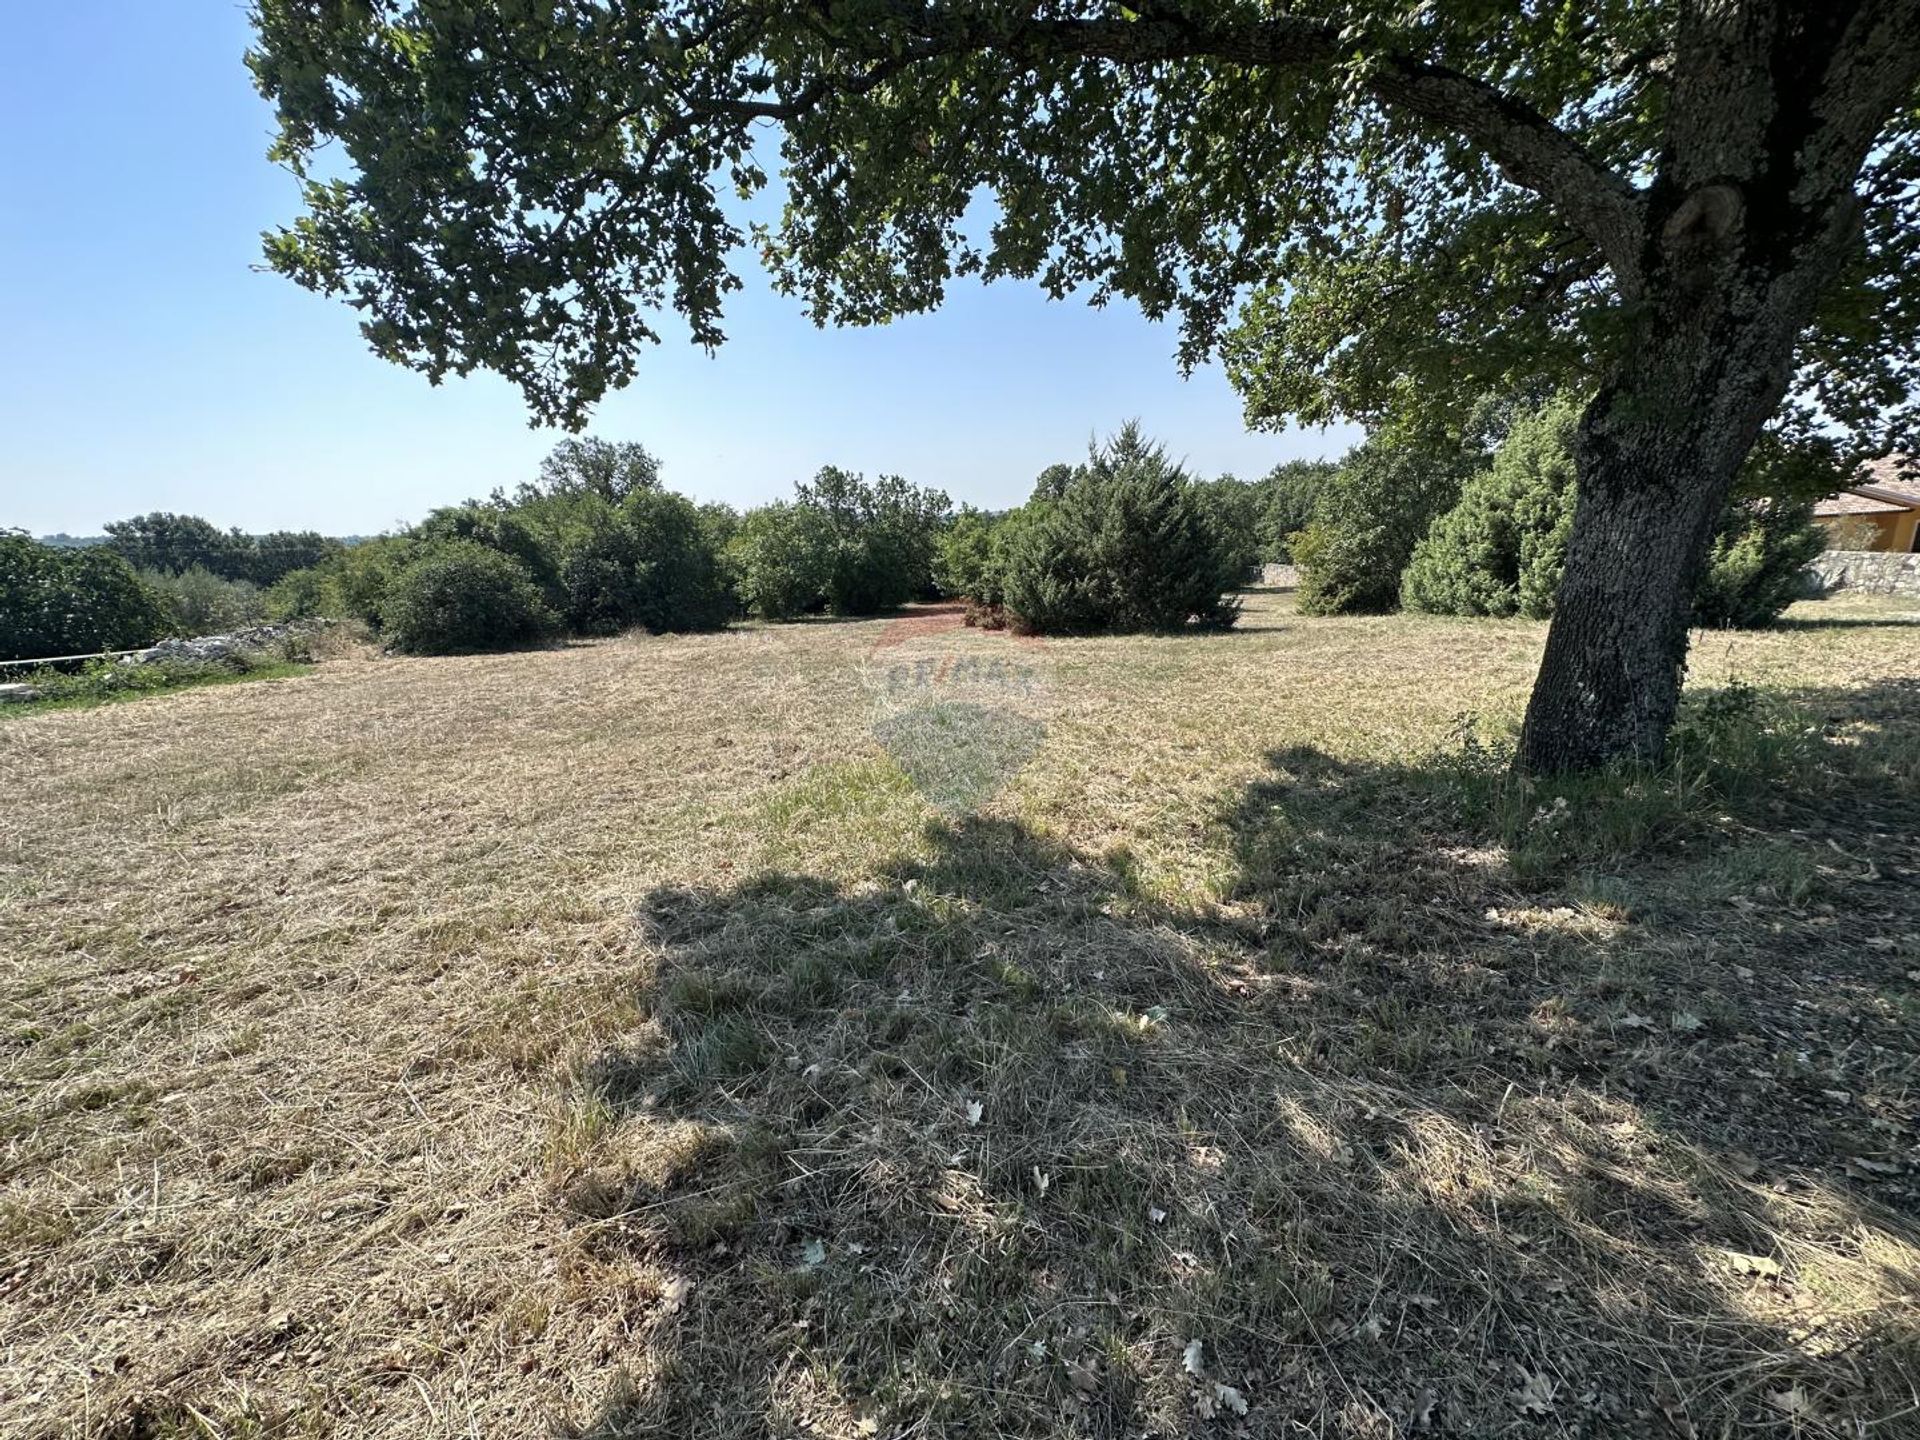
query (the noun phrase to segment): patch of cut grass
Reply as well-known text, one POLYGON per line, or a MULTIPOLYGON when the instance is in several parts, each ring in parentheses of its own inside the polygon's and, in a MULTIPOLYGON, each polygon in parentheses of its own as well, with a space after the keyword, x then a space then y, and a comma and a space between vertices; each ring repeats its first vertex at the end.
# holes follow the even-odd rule
POLYGON ((1701 647, 1688 737, 1667 772, 1601 777, 1552 819, 1452 724, 1471 710, 1484 753, 1516 718, 1539 655, 1540 626, 1403 616, 1309 621, 1262 594, 1238 634, 1047 642, 915 630, 913 657, 1013 653, 1036 680, 1019 713, 1044 727, 1010 774, 917 748, 971 740, 933 724, 896 739, 938 795, 888 756, 870 673, 908 651, 889 622, 774 626, 428 662, 342 657, 292 687, 231 687, 187 705, 31 714, 5 729, 10 803, 0 821, 0 1080, 15 1098, 0 1164, 8 1434, 87 1440, 130 1434, 831 1436, 1770 1433, 1799 1386, 1804 1434, 1899 1434, 1920 1378, 1910 1307, 1920 1281, 1914 1164, 1916 771, 1920 716, 1906 627, 1855 613, 1701 647))

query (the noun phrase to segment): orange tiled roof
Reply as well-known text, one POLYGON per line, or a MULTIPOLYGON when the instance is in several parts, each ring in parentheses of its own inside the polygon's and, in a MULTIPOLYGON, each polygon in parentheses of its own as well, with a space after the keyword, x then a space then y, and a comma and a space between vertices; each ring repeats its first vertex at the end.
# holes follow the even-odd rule
POLYGON ((1815 503, 1813 514, 1818 518, 1857 515, 1904 513, 1920 502, 1908 503, 1876 498, 1857 490, 1847 490, 1815 503))

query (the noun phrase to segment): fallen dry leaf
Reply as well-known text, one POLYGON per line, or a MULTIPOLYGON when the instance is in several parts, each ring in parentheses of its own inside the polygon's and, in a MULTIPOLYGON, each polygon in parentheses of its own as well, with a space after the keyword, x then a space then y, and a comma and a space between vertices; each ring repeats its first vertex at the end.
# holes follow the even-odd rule
POLYGON ((1557 1385, 1553 1378, 1543 1372, 1530 1372, 1522 1370, 1523 1382, 1514 1395, 1522 1411, 1543 1416, 1551 1412, 1557 1391, 1557 1385))
POLYGON ((1183 1353, 1183 1365, 1187 1373, 1195 1377, 1204 1375, 1204 1343, 1196 1338, 1188 1343, 1183 1353))

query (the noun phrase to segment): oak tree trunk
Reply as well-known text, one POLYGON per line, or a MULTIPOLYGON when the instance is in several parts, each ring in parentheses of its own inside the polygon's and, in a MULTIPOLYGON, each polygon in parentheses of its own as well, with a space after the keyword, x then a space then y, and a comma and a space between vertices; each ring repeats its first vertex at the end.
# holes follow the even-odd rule
POLYGON ((1582 419, 1577 454, 1579 497, 1563 580, 1517 757, 1520 769, 1541 774, 1592 768, 1616 760, 1658 761, 1676 712, 1684 669, 1692 593, 1721 509, 1744 460, 1792 382, 1795 343, 1812 318, 1818 298, 1861 235, 1862 207, 1854 182, 1884 119, 1910 98, 1920 62, 1910 31, 1920 20, 1916 0, 1687 6, 1679 27, 1666 148, 1643 205, 1639 255, 1617 262, 1626 334, 1619 361, 1582 419))
POLYGON ((1530 773, 1548 774, 1592 768, 1618 758, 1657 762, 1674 717, 1684 672, 1693 590, 1721 508, 1754 437, 1690 434, 1642 423, 1626 436, 1601 438, 1584 424, 1577 454, 1579 496, 1567 561, 1544 657, 1527 712, 1519 764, 1530 773))

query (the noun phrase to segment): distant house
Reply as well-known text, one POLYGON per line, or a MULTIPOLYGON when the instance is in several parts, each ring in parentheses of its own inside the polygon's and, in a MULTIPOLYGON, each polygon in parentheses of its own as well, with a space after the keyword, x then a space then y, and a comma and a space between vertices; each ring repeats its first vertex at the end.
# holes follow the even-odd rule
POLYGON ((1859 482, 1815 504, 1814 517, 1828 532, 1830 549, 1907 552, 1920 550, 1920 457, 1895 454, 1862 465, 1859 482))

